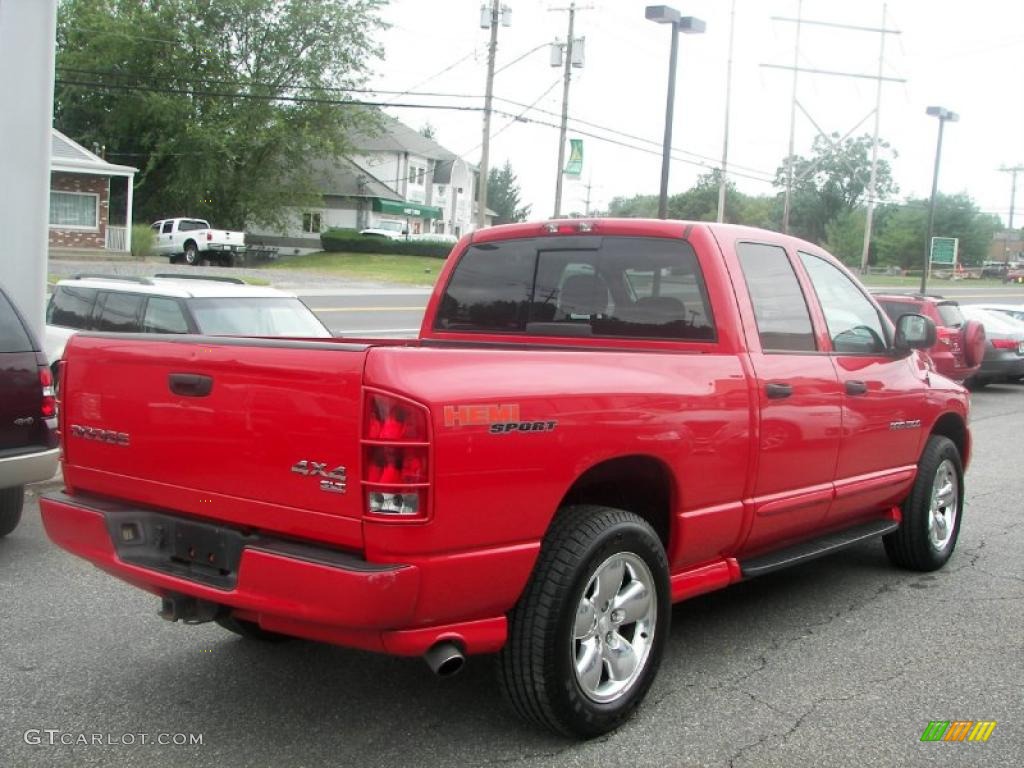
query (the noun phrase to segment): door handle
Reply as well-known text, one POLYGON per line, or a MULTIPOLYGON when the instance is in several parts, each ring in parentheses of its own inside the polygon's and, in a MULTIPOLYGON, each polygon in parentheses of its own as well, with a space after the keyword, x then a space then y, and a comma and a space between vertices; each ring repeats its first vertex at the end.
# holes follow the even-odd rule
POLYGON ((845 390, 848 395, 862 395, 867 393, 868 388, 865 382, 857 380, 847 380, 845 383, 845 390))
POLYGON ((184 373, 171 373, 168 377, 169 390, 176 395, 192 397, 205 397, 211 393, 213 385, 213 378, 207 375, 184 373))
POLYGON ((766 396, 770 399, 780 399, 787 398, 792 395, 792 385, 785 383, 772 382, 765 385, 766 396))

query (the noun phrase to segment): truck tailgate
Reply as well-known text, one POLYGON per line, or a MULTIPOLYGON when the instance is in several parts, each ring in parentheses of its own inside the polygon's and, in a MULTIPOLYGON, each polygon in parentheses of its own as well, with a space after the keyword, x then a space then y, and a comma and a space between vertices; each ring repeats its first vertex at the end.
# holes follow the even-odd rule
POLYGON ((186 336, 107 336, 79 334, 69 342, 61 388, 65 479, 69 488, 302 538, 310 537, 344 546, 362 547, 359 439, 362 371, 368 347, 359 344, 186 336))

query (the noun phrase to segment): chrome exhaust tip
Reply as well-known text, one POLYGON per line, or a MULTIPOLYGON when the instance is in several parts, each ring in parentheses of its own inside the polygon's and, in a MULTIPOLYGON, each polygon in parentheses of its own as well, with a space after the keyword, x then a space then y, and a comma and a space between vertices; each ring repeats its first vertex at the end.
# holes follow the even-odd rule
POLYGON ((462 669, 465 663, 465 657, 458 645, 451 641, 441 641, 434 645, 425 653, 423 658, 434 674, 440 677, 449 677, 454 675, 462 669))

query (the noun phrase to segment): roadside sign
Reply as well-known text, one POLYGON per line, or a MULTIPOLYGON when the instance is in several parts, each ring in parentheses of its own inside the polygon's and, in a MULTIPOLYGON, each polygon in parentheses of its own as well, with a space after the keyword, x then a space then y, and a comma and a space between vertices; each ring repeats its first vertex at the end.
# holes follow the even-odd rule
POLYGON ((937 264, 953 266, 957 263, 958 243, 958 238, 938 237, 933 237, 931 241, 931 255, 930 259, 932 263, 937 264))

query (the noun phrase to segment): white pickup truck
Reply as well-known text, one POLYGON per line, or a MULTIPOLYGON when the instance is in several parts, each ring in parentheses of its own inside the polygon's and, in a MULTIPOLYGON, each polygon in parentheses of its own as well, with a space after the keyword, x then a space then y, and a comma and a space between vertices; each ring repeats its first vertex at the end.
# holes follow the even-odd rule
POLYGON ((243 232, 212 229, 206 220, 187 218, 174 218, 154 222, 151 227, 156 237, 155 250, 157 254, 167 256, 172 264, 183 263, 196 266, 214 264, 225 266, 233 266, 246 249, 243 232))

